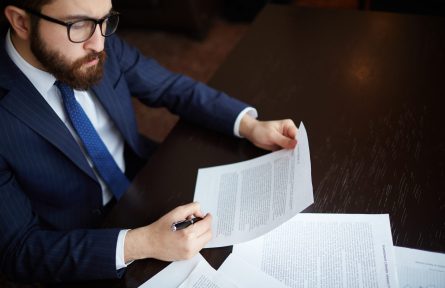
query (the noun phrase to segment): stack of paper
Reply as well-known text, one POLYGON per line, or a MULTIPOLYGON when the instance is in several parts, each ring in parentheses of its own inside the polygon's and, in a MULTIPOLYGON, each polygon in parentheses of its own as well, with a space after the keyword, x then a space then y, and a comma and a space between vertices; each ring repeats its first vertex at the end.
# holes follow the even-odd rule
POLYGON ((402 287, 445 287, 445 255, 404 248, 398 248, 394 251, 388 215, 326 214, 314 214, 298 213, 313 203, 313 196, 308 138, 305 127, 301 124, 297 136, 298 144, 294 150, 282 150, 249 161, 199 170, 194 200, 200 202, 204 212, 211 212, 213 216, 212 230, 215 236, 206 247, 234 246, 233 252, 216 272, 200 254, 189 261, 174 262, 140 287, 192 287, 196 288, 253 287, 379 287, 383 288, 402 287))
POLYGON ((263 287, 286 288, 287 286, 251 265, 241 258, 232 253, 218 270, 213 269, 202 256, 199 254, 190 260, 173 262, 166 268, 149 280, 143 284, 140 288, 156 288, 160 287, 164 288, 203 287, 221 288, 230 287, 263 287))

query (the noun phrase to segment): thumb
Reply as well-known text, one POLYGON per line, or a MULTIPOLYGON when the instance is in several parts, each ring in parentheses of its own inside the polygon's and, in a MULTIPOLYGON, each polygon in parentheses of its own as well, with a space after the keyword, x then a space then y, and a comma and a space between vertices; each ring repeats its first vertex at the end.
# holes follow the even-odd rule
POLYGON ((278 134, 276 138, 275 139, 276 145, 286 149, 292 149, 296 146, 297 142, 296 140, 285 136, 279 133, 276 134, 278 134))

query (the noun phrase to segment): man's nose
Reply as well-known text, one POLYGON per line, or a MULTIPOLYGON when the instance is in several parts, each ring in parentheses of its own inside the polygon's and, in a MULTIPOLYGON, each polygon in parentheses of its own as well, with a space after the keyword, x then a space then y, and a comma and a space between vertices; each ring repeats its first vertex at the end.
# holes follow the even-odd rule
POLYGON ((85 42, 84 47, 87 49, 92 50, 96 52, 101 52, 104 48, 105 37, 101 35, 101 29, 99 25, 96 25, 95 31, 94 32, 90 39, 89 39, 85 42))

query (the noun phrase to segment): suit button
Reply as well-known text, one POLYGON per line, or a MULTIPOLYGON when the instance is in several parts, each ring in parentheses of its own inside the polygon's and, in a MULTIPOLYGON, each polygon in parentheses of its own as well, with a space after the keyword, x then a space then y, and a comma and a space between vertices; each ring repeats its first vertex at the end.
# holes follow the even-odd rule
POLYGON ((102 214, 102 213, 101 209, 94 209, 91 211, 93 215, 97 216, 101 216, 102 214))

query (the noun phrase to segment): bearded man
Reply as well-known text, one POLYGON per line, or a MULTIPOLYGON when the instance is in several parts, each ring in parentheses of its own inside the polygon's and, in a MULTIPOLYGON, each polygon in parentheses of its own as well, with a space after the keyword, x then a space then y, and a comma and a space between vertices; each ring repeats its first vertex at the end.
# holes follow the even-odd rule
POLYGON ((153 150, 154 144, 138 134, 130 95, 136 97, 145 104, 156 107, 163 106, 187 120, 227 134, 244 137, 263 149, 294 148, 296 128, 292 120, 262 121, 256 120, 256 110, 237 100, 185 76, 171 73, 124 42, 114 34, 119 22, 119 13, 113 10, 111 0, 4 0, 1 7, 9 24, 1 35, 0 52, 0 268, 2 273, 12 279, 31 282, 35 281, 52 282, 113 278, 121 277, 126 268, 132 261, 145 258, 155 258, 167 261, 191 258, 211 239, 211 215, 202 215, 197 202, 180 206, 149 225, 135 229, 100 229, 100 225, 107 212, 124 194, 132 178, 153 150), (203 220, 193 225, 193 233, 187 228, 175 234, 165 228, 178 219, 184 219, 191 215, 200 216, 203 220))

